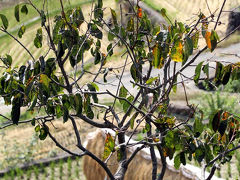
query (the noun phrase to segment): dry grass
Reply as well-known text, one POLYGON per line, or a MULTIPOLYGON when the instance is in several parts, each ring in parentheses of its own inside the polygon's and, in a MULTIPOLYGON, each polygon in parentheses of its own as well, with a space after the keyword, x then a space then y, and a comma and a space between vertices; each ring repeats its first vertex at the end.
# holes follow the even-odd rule
MULTIPOLYGON (((123 179, 130 180, 148 180, 152 173, 152 169, 150 153, 146 151, 139 151, 129 165, 125 175, 123 179)), ((83 163, 83 170, 84 174, 88 180, 105 179, 106 174, 102 167, 92 159, 88 156, 84 156, 83 163)), ((104 131, 99 130, 94 132, 94 134, 89 135, 89 139, 88 141, 87 148, 92 152, 98 157, 102 159, 102 153, 103 155, 102 147, 104 146, 106 135, 104 131)), ((183 168, 180 168, 180 171, 178 171, 172 166, 168 164, 165 174, 164 179, 168 180, 172 179, 187 180, 194 179, 198 179, 194 173, 187 171, 183 168)), ((117 152, 113 152, 106 163, 112 173, 115 174, 117 171, 118 165, 117 156, 117 152)), ((134 148, 129 148, 125 151, 127 151, 128 158, 134 150, 134 148)), ((158 170, 159 172, 162 166, 158 158, 158 170)))
MULTIPOLYGON (((23 126, 16 127, 10 128, 5 130, 5 136, 0 138, 0 145, 1 143, 0 152, 0 161, 3 163, 0 165, 5 167, 9 165, 13 165, 18 162, 19 163, 24 163, 27 159, 21 159, 10 162, 5 162, 10 158, 16 158, 19 154, 21 152, 29 150, 33 153, 32 157, 34 160, 48 157, 50 152, 60 154, 64 152, 57 147, 53 141, 48 137, 44 141, 36 140, 34 147, 30 148, 31 138, 35 134, 33 126, 27 125, 23 126)), ((57 120, 48 125, 52 134, 59 142, 61 144, 65 147, 71 150, 76 150, 76 140, 75 135, 70 122, 69 121, 63 124, 62 120, 57 120)), ((93 131, 95 128, 92 126, 77 119, 78 128, 81 135, 82 141, 85 141, 85 138, 89 132, 93 131)))

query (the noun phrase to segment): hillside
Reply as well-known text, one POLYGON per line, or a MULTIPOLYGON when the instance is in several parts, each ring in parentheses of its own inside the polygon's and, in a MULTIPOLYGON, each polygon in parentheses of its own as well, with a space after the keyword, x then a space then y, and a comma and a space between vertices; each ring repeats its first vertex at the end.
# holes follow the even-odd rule
MULTIPOLYGON (((165 0, 158 1, 160 0, 144 0, 144 2, 153 8, 159 10, 162 8, 166 8, 167 12, 172 20, 176 19, 180 21, 185 22, 188 24, 192 23, 193 18, 201 12, 205 14, 206 17, 210 16, 211 12, 212 13, 216 16, 217 16, 223 2, 223 0, 173 0, 169 1, 165 0)), ((240 0, 233 0, 229 1, 226 1, 220 21, 224 23, 223 24, 217 28, 219 34, 222 36, 225 34, 227 26, 229 11, 234 9, 240 5, 240 0)), ((214 23, 213 21, 212 26, 214 23)))
MULTIPOLYGON (((176 19, 183 22, 186 22, 186 24, 192 24, 192 18, 197 15, 201 11, 207 16, 211 15, 210 14, 205 0, 181 0, 183 1, 175 0, 170 1, 164 0, 144 0, 145 3, 156 10, 159 10, 163 7, 167 9, 167 12, 172 20, 176 19)), ((38 28, 40 20, 36 14, 33 9, 29 8, 29 16, 21 16, 21 18, 27 28, 27 29, 23 43, 26 44, 36 58, 37 58, 40 53, 43 49, 36 49, 33 45, 31 37, 35 36, 36 29, 38 28)), ((14 41, 10 39, 0 32, 0 45, 1 43, 0 51, 0 55, 5 55, 3 54, 10 53, 14 59, 17 58, 24 57, 23 61, 27 61, 29 58, 27 54, 22 52, 22 48, 17 45, 14 41)), ((1 13, 7 15, 9 18, 9 27, 10 31, 16 34, 18 29, 21 25, 20 23, 16 25, 16 21, 13 15, 14 11, 12 7, 8 7, 1 10, 1 13)), ((240 4, 240 0, 233 0, 231 1, 227 1, 221 19, 222 22, 227 22, 229 12, 226 12, 240 4)), ((65 2, 66 7, 81 6, 87 9, 91 6, 91 1, 78 0, 70 0, 65 2)), ((60 12, 60 8, 58 0, 51 0, 48 4, 50 11, 50 16, 53 17, 60 12)), ((207 0, 211 12, 218 12, 220 8, 219 7, 224 0, 207 0)), ((222 38, 225 34, 227 23, 223 23, 217 30, 220 36, 222 38)), ((105 6, 112 7, 117 7, 114 1, 105 0, 105 6)), ((37 7, 41 7, 41 1, 33 1, 37 7)), ((1 3, 10 1, 10 3, 15 2, 10 0, 1 2, 1 3)), ((18 59, 14 62, 18 65, 18 59)), ((214 23, 210 24, 210 28, 211 27, 214 23)), ((3 8, 3 6, 0 7, 3 8)))

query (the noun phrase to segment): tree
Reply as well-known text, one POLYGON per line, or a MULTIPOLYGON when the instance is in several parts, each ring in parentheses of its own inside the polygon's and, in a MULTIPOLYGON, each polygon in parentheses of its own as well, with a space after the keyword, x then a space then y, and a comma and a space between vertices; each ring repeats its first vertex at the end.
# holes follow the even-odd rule
MULTIPOLYGON (((57 15, 52 25, 45 2, 42 9, 38 9, 31 0, 24 3, 18 4, 15 8, 15 19, 20 22, 20 13, 28 14, 28 6, 33 7, 38 13, 41 19, 41 27, 36 31, 36 36, 33 40, 35 46, 41 49, 44 39, 43 32, 46 32, 49 49, 52 53, 51 57, 43 54, 36 58, 31 54, 30 50, 8 31, 8 18, 0 13, 2 24, 0 30, 10 36, 26 50, 31 58, 27 65, 23 64, 19 67, 12 65, 12 57, 8 55, 1 57, 3 74, 0 79, 0 93, 6 104, 12 104, 11 118, 1 115, 10 122, 0 129, 24 123, 32 123, 41 140, 44 140, 47 136, 53 140, 59 148, 68 153, 78 157, 89 156, 95 160, 104 168, 110 179, 123 179, 129 163, 142 148, 150 148, 152 161, 152 179, 163 179, 166 168, 166 158, 174 159, 175 167, 179 168, 181 164, 186 165, 186 158, 197 160, 204 168, 211 167, 211 175, 206 179, 211 179, 216 169, 216 163, 224 163, 230 161, 234 150, 240 148, 238 144, 239 136, 239 118, 233 114, 219 110, 210 118, 208 124, 203 124, 201 113, 196 106, 188 104, 192 111, 186 119, 180 121, 175 117, 167 114, 170 92, 175 91, 179 83, 184 86, 185 80, 191 80, 198 84, 200 78, 212 84, 216 88, 221 84, 225 85, 231 79, 238 79, 240 72, 238 63, 223 64, 216 61, 216 73, 213 81, 209 82, 209 61, 203 61, 196 66, 194 78, 184 77, 182 71, 189 68, 200 54, 208 49, 212 52, 226 37, 220 40, 215 30, 220 23, 219 19, 226 1, 222 4, 220 13, 216 16, 212 14, 208 17, 201 13, 197 17, 195 24, 187 25, 181 22, 170 22, 165 9, 161 9, 161 15, 167 19, 170 25, 161 27, 153 25, 138 3, 134 5, 132 1, 128 1, 133 13, 124 27, 122 20, 122 14, 118 15, 114 9, 110 9, 111 13, 111 23, 107 23, 104 17, 104 10, 102 0, 98 0, 90 13, 90 19, 86 21, 80 6, 66 11, 61 0, 61 15, 57 15), (108 135, 106 141, 103 159, 99 158, 83 147, 82 143, 81 134, 78 129, 76 122, 82 120, 98 128, 108 128, 117 132, 115 137, 108 135), (71 121, 77 141, 77 147, 83 152, 78 154, 71 151, 58 142, 49 129, 47 123, 63 117, 63 122, 71 121), (146 138, 139 142, 142 146, 135 151, 131 156, 127 158, 126 149, 129 145, 125 140, 124 135, 129 129, 133 130, 132 136, 143 122, 145 126, 141 131, 146 134, 146 138), (114 92, 107 90, 101 91, 97 84, 98 77, 102 76, 106 85, 108 73, 117 73, 118 85, 114 92), (107 57, 112 56, 117 45, 124 48, 122 66, 114 69, 108 66, 107 57), (119 170, 114 174, 110 171, 105 161, 115 150, 119 156, 119 170), (40 108, 46 113, 42 116, 38 115, 30 120, 19 121, 21 107, 27 107, 29 111, 39 112, 40 108), (94 59, 94 63, 97 68, 97 72, 90 72, 86 70, 86 63, 85 54, 90 51, 94 59), (161 173, 157 175, 156 154, 155 147, 161 155, 162 166, 161 173), (108 106, 98 100, 105 95, 112 97, 112 104, 108 106), (101 46, 103 40, 104 32, 108 37, 108 45, 105 53, 101 46), (200 35, 206 40, 206 46, 198 50, 198 41, 200 35), (86 74, 90 74, 94 78, 85 84, 81 83, 86 74), (95 110, 101 110, 104 115, 102 120, 96 122, 97 115, 95 110), (131 74, 132 81, 123 82, 124 75, 131 74), (152 76, 153 69, 158 69, 162 76, 152 76), (118 100, 121 105, 122 116, 115 105, 118 100), (135 87, 135 93, 128 91, 129 84, 135 87), (214 27, 211 31, 208 27, 209 23, 214 23, 214 27), (68 62, 71 66, 71 71, 65 70, 68 62), (195 117, 194 123, 190 123, 190 117, 195 117), (85 32, 81 29, 84 24, 87 28, 85 32), (119 148, 115 145, 116 140, 120 144, 119 148), (110 121, 109 115, 115 119, 110 121), (73 71, 73 76, 68 73, 73 71)), ((25 26, 21 26, 18 32, 19 39, 23 36, 25 31, 25 26)))

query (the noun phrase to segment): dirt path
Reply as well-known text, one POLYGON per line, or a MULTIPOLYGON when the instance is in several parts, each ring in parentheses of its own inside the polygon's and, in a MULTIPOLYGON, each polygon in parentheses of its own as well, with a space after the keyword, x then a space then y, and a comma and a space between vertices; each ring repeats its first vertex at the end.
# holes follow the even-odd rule
MULTIPOLYGON (((211 62, 218 61, 227 62, 236 62, 240 61, 240 43, 238 43, 225 48, 221 48, 217 49, 212 53, 208 51, 203 53, 197 58, 193 64, 193 65, 197 65, 199 62, 208 60, 211 62), (231 55, 226 55, 230 53, 231 55), (232 54, 236 54, 234 55, 233 56, 232 54)), ((99 83, 100 81, 99 88, 102 91, 108 90, 114 93, 116 91, 118 83, 118 79, 114 76, 107 77, 108 83, 112 84, 110 85, 103 85, 104 83, 102 77, 98 78, 99 83)), ((122 79, 122 83, 131 93, 135 94, 136 90, 136 86, 135 88, 133 88, 132 83, 129 82, 134 80, 131 77, 130 73, 124 74, 124 75, 122 79)), ((195 73, 195 66, 190 66, 183 71, 183 74, 188 77, 192 77, 195 73)), ((155 77, 158 75, 163 76, 163 74, 162 70, 157 69, 153 69, 151 76, 155 77)), ((191 81, 185 84, 189 87, 188 88, 193 90, 197 88, 194 84, 195 83, 191 81)), ((181 67, 181 63, 177 63, 177 69, 178 71, 181 67)), ((210 75, 214 73, 214 69, 210 68, 210 75)), ((189 62, 194 56, 194 55, 189 58, 189 62)), ((145 73, 147 69, 147 67, 146 66, 144 69, 145 73)))

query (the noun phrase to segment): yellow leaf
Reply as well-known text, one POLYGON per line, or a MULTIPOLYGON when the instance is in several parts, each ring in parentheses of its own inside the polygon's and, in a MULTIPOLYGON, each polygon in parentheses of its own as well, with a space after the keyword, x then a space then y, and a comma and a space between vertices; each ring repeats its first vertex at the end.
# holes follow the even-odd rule
POLYGON ((211 49, 211 41, 210 36, 211 38, 211 32, 207 31, 205 35, 205 37, 206 43, 208 48, 211 49))
POLYGON ((47 75, 43 74, 42 75, 41 73, 39 82, 46 86, 47 87, 48 87, 51 80, 49 79, 47 75))
POLYGON ((155 138, 154 136, 153 141, 155 142, 159 142, 161 140, 159 138, 155 138))
POLYGON ((154 58, 152 63, 154 67, 160 69, 162 68, 164 64, 164 60, 162 56, 161 55, 161 51, 158 44, 156 44, 153 49, 153 54, 154 58))
POLYGON ((221 139, 223 143, 226 143, 226 134, 224 134, 221 139))
POLYGON ((163 153, 164 157, 167 157, 168 156, 167 151, 167 149, 165 148, 163 148, 163 153))
POLYGON ((182 62, 183 60, 183 47, 181 42, 179 41, 178 43, 177 41, 171 51, 171 56, 172 60, 178 62, 182 62))
POLYGON ((105 141, 104 149, 103 158, 104 160, 108 158, 108 157, 114 150, 115 143, 113 138, 110 133, 107 133, 105 141))

